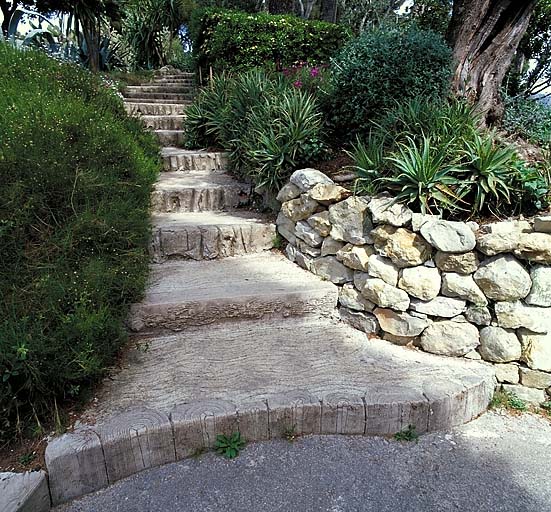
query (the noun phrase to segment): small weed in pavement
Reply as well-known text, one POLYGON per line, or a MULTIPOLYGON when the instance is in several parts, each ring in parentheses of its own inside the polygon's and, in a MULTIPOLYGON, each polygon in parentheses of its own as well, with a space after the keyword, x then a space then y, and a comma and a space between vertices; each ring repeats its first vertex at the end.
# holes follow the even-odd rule
POLYGON ((399 432, 394 435, 394 439, 398 441, 406 441, 410 442, 413 441, 417 441, 420 435, 416 431, 416 427, 413 425, 409 425, 407 428, 399 432))
POLYGON ((498 390, 494 395, 490 404, 490 408, 503 408, 518 411, 527 411, 527 405, 525 401, 521 399, 512 392, 503 390, 498 390))
POLYGON ((296 425, 291 426, 287 427, 283 430, 283 437, 288 441, 291 443, 293 442, 297 439, 298 435, 296 431, 296 425))
POLYGON ((243 449, 246 444, 245 440, 242 439, 239 432, 235 432, 229 437, 223 434, 217 435, 215 446, 215 449, 217 453, 228 459, 232 459, 238 456, 240 451, 243 449))

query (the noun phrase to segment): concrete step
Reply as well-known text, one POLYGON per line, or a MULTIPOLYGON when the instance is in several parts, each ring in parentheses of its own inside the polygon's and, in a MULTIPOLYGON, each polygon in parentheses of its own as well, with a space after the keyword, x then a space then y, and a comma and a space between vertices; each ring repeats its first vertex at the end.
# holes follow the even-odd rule
POLYGON ((190 93, 166 92, 147 92, 136 90, 125 90, 123 94, 125 99, 138 99, 142 102, 150 102, 150 100, 162 100, 163 104, 169 101, 180 103, 193 100, 194 94, 190 93))
POLYGON ((190 150, 186 150, 178 148, 169 147, 165 147, 161 150, 161 154, 163 161, 163 167, 165 171, 207 171, 211 172, 225 170, 228 168, 228 157, 227 153, 190 150))
POLYGON ((294 265, 280 254, 264 253, 210 261, 171 261, 152 266, 149 285, 144 300, 139 304, 132 306, 128 322, 129 328, 136 332, 152 332, 166 330, 180 330, 190 326, 210 324, 227 320, 259 319, 265 316, 286 316, 313 313, 325 316, 332 314, 337 303, 337 287, 331 283, 320 279, 294 265))
POLYGON ((186 100, 167 98, 142 98, 138 97, 134 98, 130 97, 124 97, 124 104, 133 104, 131 103, 140 104, 157 104, 166 105, 168 104, 183 105, 187 106, 191 104, 191 100, 186 100))
POLYGON ((154 215, 152 241, 150 245, 150 254, 154 262, 159 263, 172 259, 210 260, 261 252, 272 248, 276 235, 275 225, 263 216, 252 212, 244 211, 234 211, 232 212, 173 213, 154 215))
POLYGON ((185 72, 181 72, 179 73, 161 73, 155 74, 155 78, 158 79, 191 79, 195 80, 195 73, 185 72))
POLYGON ((181 130, 154 130, 159 140, 160 145, 164 147, 183 146, 185 137, 185 131, 181 130))
POLYGON ((141 85, 155 85, 160 84, 158 85, 169 84, 180 84, 193 86, 197 85, 195 79, 185 78, 174 78, 170 79, 162 78, 154 78, 156 79, 141 85))
POLYGON ((124 94, 130 92, 153 93, 171 93, 190 94, 190 95, 194 93, 194 89, 192 86, 188 86, 178 83, 174 84, 149 85, 131 86, 127 86, 124 90, 124 94))
POLYGON ((251 185, 238 182, 232 177, 226 174, 195 171, 185 172, 166 172, 161 174, 152 194, 152 206, 154 211, 158 213, 216 211, 233 209, 247 205, 250 199, 251 185))
POLYGON ((149 103, 129 102, 125 102, 125 108, 129 114, 140 115, 184 115, 185 109, 189 104, 179 103, 149 103))
POLYGON ((182 130, 183 124, 185 117, 184 115, 143 115, 141 118, 142 122, 146 128, 158 130, 182 130))

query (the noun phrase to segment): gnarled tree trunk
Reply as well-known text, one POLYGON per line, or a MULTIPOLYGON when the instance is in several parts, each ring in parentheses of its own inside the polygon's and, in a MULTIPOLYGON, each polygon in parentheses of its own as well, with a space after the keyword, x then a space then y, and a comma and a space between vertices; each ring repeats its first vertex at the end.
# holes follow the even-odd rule
POLYGON ((501 119, 503 112, 500 90, 501 85, 514 57, 515 52, 527 28, 532 13, 537 0, 454 0, 452 18, 448 34, 448 40, 452 48, 455 68, 453 79, 453 90, 459 96, 464 97, 477 105, 477 109, 482 113, 484 125, 492 125, 501 119))

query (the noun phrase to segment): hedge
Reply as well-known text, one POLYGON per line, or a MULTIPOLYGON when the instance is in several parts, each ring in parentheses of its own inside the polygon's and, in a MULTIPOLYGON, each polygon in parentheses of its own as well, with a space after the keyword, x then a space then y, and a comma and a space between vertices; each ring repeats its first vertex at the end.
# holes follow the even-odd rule
POLYGON ((228 70, 241 71, 259 67, 285 67, 301 61, 316 65, 326 63, 334 56, 350 37, 348 29, 342 26, 319 21, 308 21, 289 15, 271 15, 266 13, 250 14, 238 11, 219 9, 200 9, 195 11, 191 21, 190 28, 194 51, 198 66, 205 68, 211 66, 217 71, 228 70))

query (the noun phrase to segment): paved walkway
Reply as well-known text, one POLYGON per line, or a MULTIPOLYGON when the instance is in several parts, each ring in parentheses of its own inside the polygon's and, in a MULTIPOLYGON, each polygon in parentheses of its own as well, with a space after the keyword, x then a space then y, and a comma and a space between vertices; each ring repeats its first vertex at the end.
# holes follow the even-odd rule
POLYGON ((421 437, 418 443, 371 438, 335 436, 302 438, 294 442, 276 441, 249 445, 237 459, 229 461, 212 454, 150 470, 120 482, 106 490, 60 508, 56 512, 186 512, 406 512, 551 512, 551 424, 541 417, 529 415, 516 417, 489 412, 481 418, 450 433, 429 434, 421 437))

